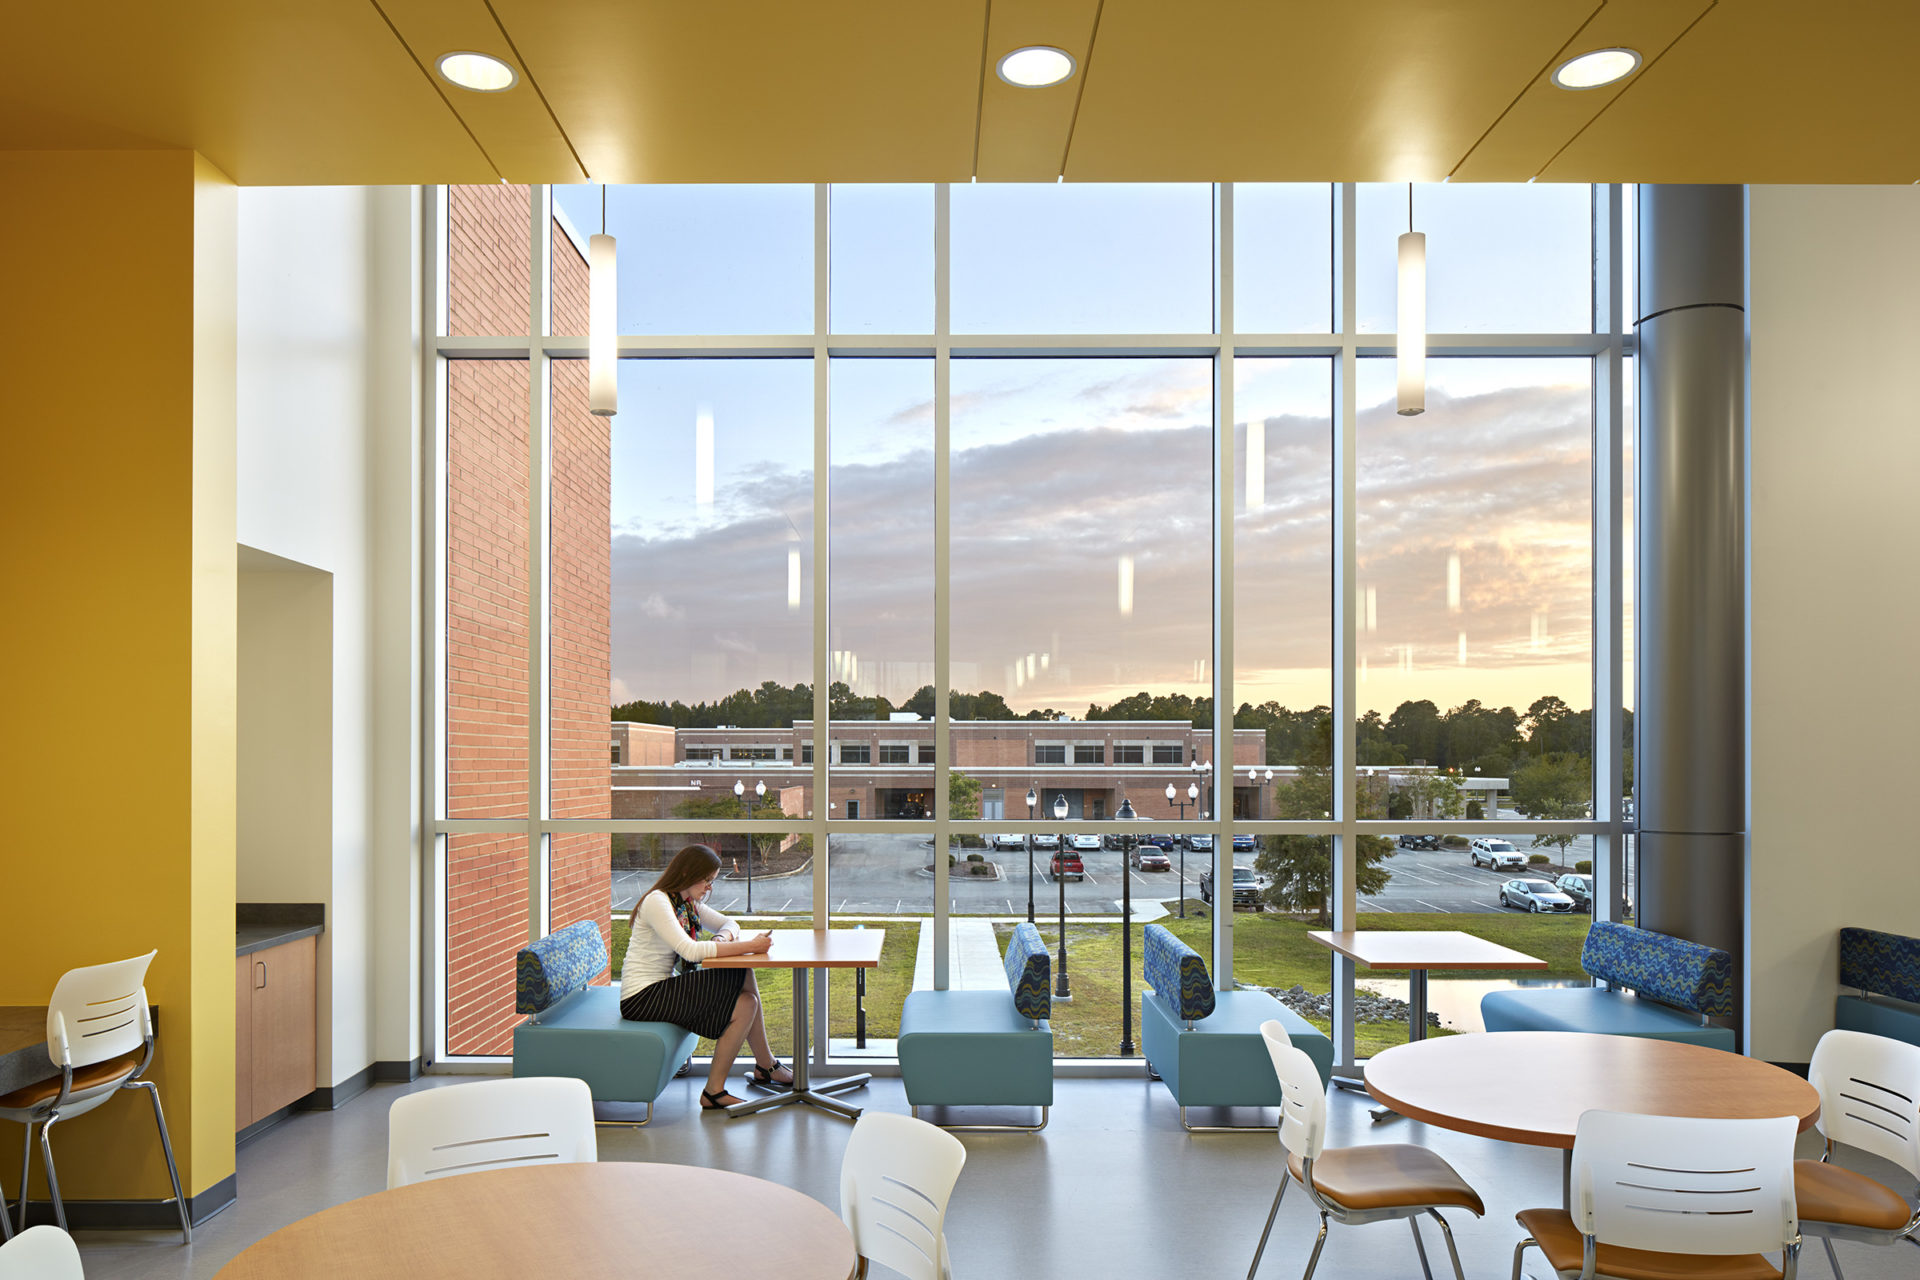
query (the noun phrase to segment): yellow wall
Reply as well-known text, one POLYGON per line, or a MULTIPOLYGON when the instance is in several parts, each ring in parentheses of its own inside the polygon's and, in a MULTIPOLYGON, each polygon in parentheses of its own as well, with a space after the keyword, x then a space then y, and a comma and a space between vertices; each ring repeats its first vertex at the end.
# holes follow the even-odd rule
MULTIPOLYGON (((233 1173, 233 972, 235 692, 234 390, 235 190, 224 176, 191 152, 0 152, 0 432, 6 465, 0 468, 0 598, 9 624, 0 628, 0 661, 10 677, 7 713, 0 723, 0 782, 11 819, 0 908, 0 1004, 42 1004, 63 970, 158 949, 146 986, 162 1020, 155 1067, 188 1194, 203 1192, 233 1173)), ((131 1095, 54 1129, 63 1193, 69 1199, 157 1199, 170 1194, 149 1109, 131 1095)), ((0 1125, 0 1168, 17 1168, 19 1127, 0 1125)))

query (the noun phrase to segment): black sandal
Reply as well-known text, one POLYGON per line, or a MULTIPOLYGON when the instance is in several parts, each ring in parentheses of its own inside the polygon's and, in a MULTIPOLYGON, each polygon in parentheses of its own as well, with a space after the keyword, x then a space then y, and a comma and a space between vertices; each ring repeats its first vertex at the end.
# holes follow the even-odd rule
POLYGON ((718 1091, 701 1090, 701 1110, 724 1110, 745 1100, 732 1096, 725 1088, 718 1091))
POLYGON ((784 1081, 775 1079, 773 1072, 789 1068, 777 1058, 772 1067, 763 1067, 756 1065, 748 1072, 748 1079, 754 1084, 762 1088, 791 1090, 795 1085, 791 1078, 784 1081))

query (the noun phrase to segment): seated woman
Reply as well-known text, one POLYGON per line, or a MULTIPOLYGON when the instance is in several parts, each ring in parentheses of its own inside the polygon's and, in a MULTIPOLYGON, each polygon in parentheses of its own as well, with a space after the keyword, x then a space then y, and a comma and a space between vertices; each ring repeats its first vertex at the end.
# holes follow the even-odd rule
POLYGON ((621 978, 621 1013, 626 1020, 667 1022, 716 1041, 706 1089, 702 1093, 702 1110, 717 1110, 742 1101, 725 1089, 729 1069, 744 1040, 751 1045, 757 1064, 751 1077, 762 1086, 791 1085, 793 1073, 770 1052, 753 972, 744 968, 703 969, 700 962, 718 957, 762 953, 772 946, 769 932, 741 939, 736 922, 704 903, 713 886, 722 860, 708 845, 696 844, 682 848, 634 908, 621 978), (703 926, 714 936, 707 940, 697 940, 703 926))

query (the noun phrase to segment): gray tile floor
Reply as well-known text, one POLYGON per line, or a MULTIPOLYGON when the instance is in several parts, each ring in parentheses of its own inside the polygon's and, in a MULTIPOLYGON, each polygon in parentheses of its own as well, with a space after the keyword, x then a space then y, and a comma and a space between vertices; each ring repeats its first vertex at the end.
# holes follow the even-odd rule
MULTIPOLYGON (((948 1230, 956 1277, 1153 1277, 1245 1274, 1278 1178, 1280 1151, 1274 1134, 1188 1135, 1165 1088, 1141 1079, 1061 1080, 1050 1127, 1039 1135, 964 1134, 969 1156, 950 1210, 948 1230)), ((387 1108, 403 1090, 458 1084, 458 1077, 432 1077, 410 1086, 380 1085, 336 1112, 296 1115, 239 1151, 239 1202, 197 1230, 193 1246, 180 1246, 177 1233, 83 1232, 79 1236, 89 1280, 123 1277, 211 1277, 240 1250, 294 1219, 384 1187, 387 1108)), ((600 1130, 600 1158, 704 1165, 771 1178, 838 1208, 838 1166, 851 1125, 804 1107, 730 1121, 698 1113, 695 1082, 673 1081, 648 1128, 600 1130)), ((1335 1091, 1330 1106, 1330 1143, 1423 1142, 1443 1153, 1480 1191, 1490 1210, 1486 1220, 1450 1213, 1468 1276, 1506 1277, 1518 1231, 1512 1216, 1517 1209, 1558 1202, 1560 1154, 1477 1139, 1398 1119, 1375 1125, 1365 1099, 1335 1091)), ((1404 1280, 1420 1274, 1407 1230, 1397 1223, 1333 1230, 1317 1274, 1342 1280, 1404 1280)), ((1268 1280, 1300 1276, 1317 1222, 1304 1196, 1289 1195, 1259 1274, 1268 1280)), ((1849 1280, 1911 1280, 1920 1275, 1920 1247, 1840 1244, 1849 1280)), ((900 1081, 882 1078, 867 1088, 867 1106, 906 1112, 900 1081)), ((715 1260, 752 1275, 754 1260, 727 1255, 723 1206, 716 1206, 715 1260)), ((1911 1191, 1891 1167, 1851 1152, 1841 1161, 1911 1191)), ((1830 1272, 1823 1253, 1811 1245, 1802 1273, 1823 1280, 1830 1272)), ((1426 1233, 1439 1274, 1446 1274, 1444 1252, 1431 1226, 1426 1233)), ((964 1118, 1017 1121, 1026 1113, 968 1111, 964 1118)), ((670 1261, 657 1270, 637 1264, 634 1274, 672 1274, 670 1261)))

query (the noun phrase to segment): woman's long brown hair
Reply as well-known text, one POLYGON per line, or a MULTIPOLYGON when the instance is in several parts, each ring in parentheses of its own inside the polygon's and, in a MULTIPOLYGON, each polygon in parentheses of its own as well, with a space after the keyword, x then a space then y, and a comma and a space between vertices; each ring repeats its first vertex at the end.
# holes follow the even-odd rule
MULTIPOLYGON (((707 879, 721 867, 721 856, 710 846, 703 844, 692 844, 683 848, 676 854, 648 892, 662 892, 668 895, 670 904, 677 908, 681 891, 707 879)), ((630 928, 637 928, 640 905, 647 895, 643 894, 630 915, 630 928)))

